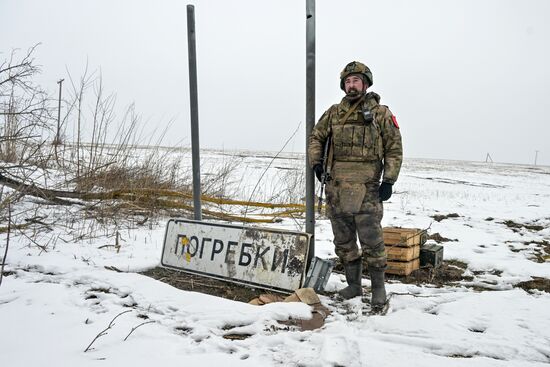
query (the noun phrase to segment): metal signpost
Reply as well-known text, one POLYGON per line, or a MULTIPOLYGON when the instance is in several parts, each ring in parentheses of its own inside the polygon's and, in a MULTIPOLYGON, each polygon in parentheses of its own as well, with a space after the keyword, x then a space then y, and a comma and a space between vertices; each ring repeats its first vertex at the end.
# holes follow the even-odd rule
POLYGON ((315 253, 314 239, 315 229, 314 192, 315 188, 314 174, 312 170, 309 166, 309 160, 307 156, 307 152, 309 147, 309 136, 315 124, 315 0, 306 0, 306 232, 312 236, 311 246, 309 252, 308 267, 315 253))
POLYGON ((308 251, 311 237, 306 233, 273 229, 241 226, 180 219, 170 219, 167 225, 161 262, 162 266, 186 272, 286 293, 301 287, 304 281, 308 251))
POLYGON ((191 128, 192 150, 193 191, 194 213, 194 219, 198 220, 202 220, 201 203, 200 163, 199 133, 198 114, 197 70, 195 20, 193 5, 187 5, 188 46, 189 72, 190 95, 191 128))

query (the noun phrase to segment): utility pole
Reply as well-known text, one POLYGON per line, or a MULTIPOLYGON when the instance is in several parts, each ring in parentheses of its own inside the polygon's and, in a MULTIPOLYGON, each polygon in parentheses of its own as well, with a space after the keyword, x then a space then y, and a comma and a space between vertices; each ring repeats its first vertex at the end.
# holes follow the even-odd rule
POLYGON ((536 150, 535 149, 535 155, 534 164, 536 167, 537 163, 538 153, 540 151, 536 150))
POLYGON ((194 220, 202 220, 201 204, 200 160, 199 135, 198 112, 197 72, 196 53, 196 41, 195 24, 194 5, 187 5, 188 50, 189 70, 190 100, 191 124, 192 156, 193 188, 194 220))
POLYGON ((309 146, 309 137, 315 123, 315 0, 306 0, 306 169, 306 231, 311 237, 306 268, 309 266, 315 254, 315 221, 314 198, 315 185, 313 172, 309 164, 309 160, 307 153, 309 146))
POLYGON ((54 141, 54 145, 57 145, 61 143, 60 132, 60 124, 61 108, 62 88, 62 84, 64 80, 65 79, 61 79, 56 83, 59 84, 59 88, 58 107, 58 112, 57 125, 56 136, 54 141))

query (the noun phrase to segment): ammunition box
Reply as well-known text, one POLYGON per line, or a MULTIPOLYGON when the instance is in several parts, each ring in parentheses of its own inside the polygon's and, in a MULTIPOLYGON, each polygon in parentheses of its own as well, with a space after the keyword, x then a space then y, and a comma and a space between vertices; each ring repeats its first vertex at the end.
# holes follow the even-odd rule
POLYGON ((434 244, 426 244, 421 247, 420 252, 420 266, 424 266, 431 265, 435 268, 441 265, 443 258, 443 246, 438 245, 434 244))
POLYGON ((311 262, 302 288, 313 288, 315 292, 323 291, 327 283, 333 268, 335 264, 330 260, 326 259, 322 259, 318 257, 314 257, 311 262))

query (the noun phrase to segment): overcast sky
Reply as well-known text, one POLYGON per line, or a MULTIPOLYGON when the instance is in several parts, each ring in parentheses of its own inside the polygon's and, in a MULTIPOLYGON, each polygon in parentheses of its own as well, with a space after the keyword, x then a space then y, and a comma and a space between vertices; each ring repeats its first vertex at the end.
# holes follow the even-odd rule
MULTIPOLYGON (((350 61, 357 60, 366 63, 374 73, 374 85, 370 90, 376 91, 397 117, 402 131, 406 157, 483 160, 489 152, 495 161, 532 164, 538 149, 538 164, 550 165, 550 0, 487 0, 343 1, 317 0, 317 19, 316 120, 332 104, 338 102, 344 94, 339 90, 339 72, 350 61)), ((136 0, 0 0, 0 55, 3 60, 15 47, 24 50, 40 42, 35 56, 42 69, 39 82, 56 96, 58 79, 67 77, 67 68, 75 78, 82 74, 87 61, 91 70, 101 70, 106 90, 117 93, 117 104, 121 109, 133 101, 151 131, 174 120, 165 144, 190 144, 187 45, 186 2, 175 0, 152 1, 136 0)), ((305 0, 197 0, 188 2, 195 5, 196 19, 201 147, 232 149, 279 150, 300 124, 299 131, 286 150, 302 151, 305 145, 305 0)))

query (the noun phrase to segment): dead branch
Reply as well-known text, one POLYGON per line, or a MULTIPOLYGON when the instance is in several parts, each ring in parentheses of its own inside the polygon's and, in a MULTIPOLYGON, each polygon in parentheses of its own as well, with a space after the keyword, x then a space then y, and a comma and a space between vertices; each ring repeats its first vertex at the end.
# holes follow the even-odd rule
POLYGON ((81 193, 64 191, 52 190, 38 187, 33 184, 29 185, 15 179, 10 178, 0 173, 0 184, 4 185, 20 192, 26 195, 29 195, 56 202, 62 204, 70 205, 75 203, 59 199, 59 197, 72 198, 81 198, 83 194, 81 193))
POLYGON ((94 342, 100 337, 106 335, 108 330, 112 328, 114 325, 114 321, 120 316, 126 313, 133 311, 134 310, 126 310, 116 315, 111 321, 107 327, 95 336, 95 337, 86 348, 84 351, 85 352, 89 351, 94 342))
MULTIPOLYGON (((20 234, 31 242, 37 247, 41 250, 39 254, 39 255, 43 252, 47 252, 49 241, 47 244, 43 245, 42 245, 35 241, 36 240, 32 238, 24 231, 20 230, 26 228, 21 225, 19 225, 14 228, 18 230, 19 230, 20 234)), ((28 223, 24 226, 30 226, 30 223, 28 223)))
POLYGON ((142 326, 148 324, 156 322, 154 320, 150 320, 145 322, 144 322, 132 328, 128 335, 125 337, 123 341, 126 341, 131 334, 138 328, 142 326))

